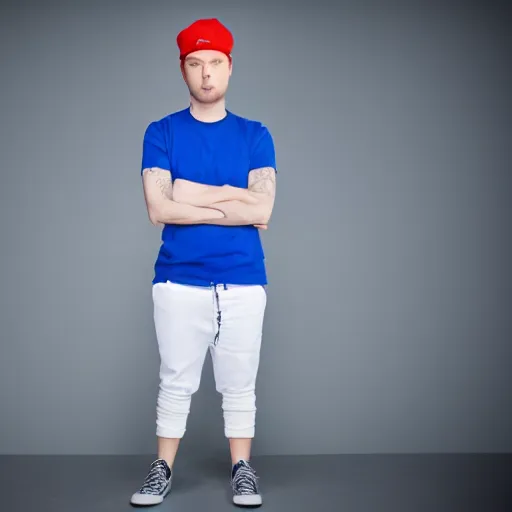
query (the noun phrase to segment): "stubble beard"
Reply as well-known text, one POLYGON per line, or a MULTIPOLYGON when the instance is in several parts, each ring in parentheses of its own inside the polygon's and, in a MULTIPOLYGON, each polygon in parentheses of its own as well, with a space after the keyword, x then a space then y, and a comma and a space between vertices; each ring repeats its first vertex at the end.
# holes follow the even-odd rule
POLYGON ((199 103, 207 105, 215 104, 222 100, 225 96, 225 91, 219 91, 216 89, 212 92, 208 93, 204 93, 201 89, 199 91, 195 91, 191 89, 190 93, 195 100, 199 103))

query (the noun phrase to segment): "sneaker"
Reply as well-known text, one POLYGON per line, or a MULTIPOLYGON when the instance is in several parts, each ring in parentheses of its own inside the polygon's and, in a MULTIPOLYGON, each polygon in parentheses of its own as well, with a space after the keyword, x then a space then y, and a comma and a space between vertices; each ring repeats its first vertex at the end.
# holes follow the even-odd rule
POLYGON ((164 459, 157 459, 150 465, 148 473, 141 488, 135 493, 131 497, 130 503, 134 505, 155 505, 161 503, 165 497, 169 492, 171 488, 172 472, 167 463, 164 459))
POLYGON ((233 504, 241 506, 254 507, 262 505, 262 498, 259 491, 258 478, 254 470, 247 461, 241 460, 232 468, 231 483, 233 494, 233 504))

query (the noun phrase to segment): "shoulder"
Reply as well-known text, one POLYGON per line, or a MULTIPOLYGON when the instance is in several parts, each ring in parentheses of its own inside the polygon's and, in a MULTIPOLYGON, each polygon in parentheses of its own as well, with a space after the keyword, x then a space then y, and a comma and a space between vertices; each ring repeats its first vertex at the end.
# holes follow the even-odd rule
POLYGON ((249 148, 250 170, 268 168, 276 169, 276 160, 274 143, 273 138, 266 124, 260 120, 256 120, 236 115, 236 119, 245 134, 245 139, 249 148))
POLYGON ((272 138, 270 131, 266 124, 260 120, 257 120, 235 114, 230 112, 230 113, 234 118, 238 125, 245 135, 251 147, 255 146, 263 139, 267 138, 271 140, 272 138))
POLYGON ((257 120, 246 117, 230 112, 230 113, 240 126, 249 132, 257 135, 263 133, 261 132, 269 131, 267 126, 260 120, 257 120))
POLYGON ((175 124, 181 122, 184 118, 186 114, 186 109, 182 109, 165 115, 161 117, 149 122, 146 126, 145 131, 145 136, 157 135, 161 135, 169 131, 171 124, 175 124))

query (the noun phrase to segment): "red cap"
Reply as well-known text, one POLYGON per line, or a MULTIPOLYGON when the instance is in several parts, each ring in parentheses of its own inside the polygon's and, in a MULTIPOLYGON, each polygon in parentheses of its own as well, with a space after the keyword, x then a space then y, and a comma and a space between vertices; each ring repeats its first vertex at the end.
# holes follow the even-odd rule
POLYGON ((221 23, 216 18, 210 19, 202 19, 194 22, 179 33, 177 37, 177 43, 180 53, 180 59, 184 58, 190 53, 200 50, 217 50, 230 56, 234 43, 233 37, 230 31, 221 23))

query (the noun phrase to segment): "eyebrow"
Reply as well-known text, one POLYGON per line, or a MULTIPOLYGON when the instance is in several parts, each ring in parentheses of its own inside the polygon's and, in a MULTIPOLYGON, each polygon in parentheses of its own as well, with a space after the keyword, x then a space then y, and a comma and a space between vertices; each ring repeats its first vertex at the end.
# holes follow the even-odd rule
MULTIPOLYGON (((198 61, 202 63, 206 62, 196 57, 188 57, 184 60, 187 62, 194 61, 198 61)), ((219 56, 212 59, 209 61, 211 62, 215 60, 222 60, 222 57, 219 56)))

